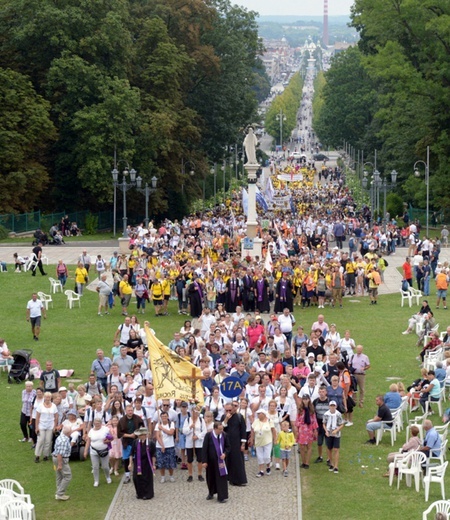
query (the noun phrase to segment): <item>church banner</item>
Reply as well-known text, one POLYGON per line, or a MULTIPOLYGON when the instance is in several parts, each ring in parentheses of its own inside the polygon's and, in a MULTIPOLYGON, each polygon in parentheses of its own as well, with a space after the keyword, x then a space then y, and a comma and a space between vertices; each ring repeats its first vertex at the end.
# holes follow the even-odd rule
POLYGON ((199 367, 184 359, 166 346, 154 336, 147 326, 145 328, 148 345, 149 358, 153 379, 154 390, 156 399, 180 399, 191 403, 195 394, 195 401, 201 405, 204 403, 203 391, 200 380, 202 375, 199 367), (191 380, 195 378, 195 382, 191 380))

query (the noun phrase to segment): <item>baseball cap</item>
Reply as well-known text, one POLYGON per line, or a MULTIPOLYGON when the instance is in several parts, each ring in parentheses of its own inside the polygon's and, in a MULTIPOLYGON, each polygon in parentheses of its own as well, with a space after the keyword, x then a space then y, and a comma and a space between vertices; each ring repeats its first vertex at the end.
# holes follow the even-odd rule
POLYGON ((337 406, 337 405, 336 401, 333 400, 329 402, 329 406, 337 406))
POLYGON ((59 391, 67 391, 67 388, 63 386, 59 388, 59 391))

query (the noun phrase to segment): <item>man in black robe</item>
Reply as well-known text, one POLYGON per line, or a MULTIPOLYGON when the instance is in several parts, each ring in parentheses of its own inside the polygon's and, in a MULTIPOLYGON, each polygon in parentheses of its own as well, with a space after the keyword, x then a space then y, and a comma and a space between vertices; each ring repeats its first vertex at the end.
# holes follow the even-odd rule
POLYGON ((206 470, 206 480, 208 488, 208 493, 207 500, 211 500, 216 493, 217 493, 219 503, 224 503, 228 498, 227 465, 225 461, 230 451, 230 447, 227 435, 223 431, 223 425, 219 422, 215 420, 213 431, 206 433, 203 444, 202 455, 203 466, 206 470))
POLYGON ((276 289, 275 300, 274 313, 282 313, 284 308, 288 308, 289 312, 293 312, 293 292, 292 294, 293 287, 292 282, 289 278, 289 274, 287 271, 283 271, 282 278, 277 282, 276 289))
POLYGON ((148 441, 148 430, 142 427, 134 432, 137 438, 133 443, 131 454, 133 465, 133 481, 138 499, 148 500, 154 498, 154 483, 153 485, 154 469, 156 466, 156 449, 154 441, 148 441))
POLYGON ((226 300, 225 304, 226 306, 226 310, 228 313, 232 313, 236 312, 236 306, 238 305, 240 296, 240 286, 239 281, 236 277, 236 274, 233 272, 230 279, 226 283, 227 290, 226 295, 226 300))
POLYGON ((198 277, 195 273, 191 282, 188 287, 188 296, 190 304, 190 313, 191 317, 195 318, 199 318, 201 316, 203 309, 203 287, 198 277))
POLYGON ((255 293, 254 295, 255 286, 251 272, 246 271, 242 279, 242 301, 243 307, 245 312, 253 312, 255 309, 255 293))
POLYGON ((228 468, 228 479, 231 485, 242 486, 247 484, 244 455, 244 451, 246 443, 247 437, 245 420, 241 414, 237 413, 239 406, 239 402, 234 402, 225 404, 225 417, 223 421, 224 429, 228 437, 230 448, 230 452, 227 460, 228 468))

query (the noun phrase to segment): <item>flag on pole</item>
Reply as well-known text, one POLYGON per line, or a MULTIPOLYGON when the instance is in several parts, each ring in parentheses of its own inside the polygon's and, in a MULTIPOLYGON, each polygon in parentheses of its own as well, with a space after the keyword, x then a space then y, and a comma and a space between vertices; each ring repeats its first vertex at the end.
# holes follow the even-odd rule
POLYGON ((248 215, 248 193, 246 189, 244 188, 243 187, 242 194, 242 200, 243 212, 247 217, 248 215))
POLYGON ((156 400, 163 399, 179 399, 187 402, 192 401, 195 396, 195 401, 203 406, 204 400, 203 391, 200 380, 202 376, 201 370, 190 362, 179 356, 156 338, 147 326, 145 326, 148 348, 149 358, 151 366, 155 396, 156 400))
POLYGON ((286 246, 281 236, 280 232, 276 223, 274 221, 274 224, 278 237, 277 241, 279 249, 279 253, 287 257, 289 256, 287 250, 286 246))
POLYGON ((271 273, 273 272, 273 264, 270 250, 268 247, 265 259, 264 268, 266 270, 271 273))
POLYGON ((266 212, 268 211, 268 207, 267 203, 265 199, 261 193, 258 187, 259 186, 255 186, 256 190, 256 202, 260 205, 264 212, 266 212))
POLYGON ((265 194, 266 198, 267 201, 272 202, 275 194, 271 178, 269 175, 268 181, 267 179, 265 194))

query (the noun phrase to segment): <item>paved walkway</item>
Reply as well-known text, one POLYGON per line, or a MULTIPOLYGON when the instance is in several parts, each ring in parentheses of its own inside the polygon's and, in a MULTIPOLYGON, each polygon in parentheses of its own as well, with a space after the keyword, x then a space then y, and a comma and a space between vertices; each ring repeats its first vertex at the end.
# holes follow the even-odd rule
POLYGON ((187 471, 176 470, 174 474, 176 479, 174 483, 167 482, 161 485, 159 474, 155 477, 155 497, 150 501, 144 501, 136 499, 133 483, 125 484, 121 482, 109 509, 105 520, 121 520, 125 518, 139 518, 151 511, 167 511, 167 518, 174 520, 197 520, 201 517, 216 518, 230 518, 237 520, 280 518, 284 520, 301 520, 301 513, 300 472, 294 470, 299 467, 298 455, 294 450, 291 462, 291 471, 288 477, 283 477, 282 472, 272 468, 272 475, 261 478, 256 478, 257 470, 256 458, 250 458, 246 465, 248 485, 244 487, 229 486, 229 500, 224 504, 219 504, 216 499, 206 502, 207 490, 206 483, 198 482, 194 472, 194 480, 191 484, 187 482, 187 471), (270 503, 270 513, 266 510, 270 503), (275 499, 274 489, 277 490, 275 499))

